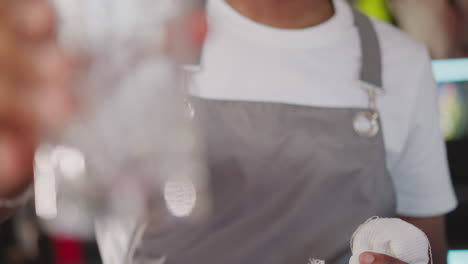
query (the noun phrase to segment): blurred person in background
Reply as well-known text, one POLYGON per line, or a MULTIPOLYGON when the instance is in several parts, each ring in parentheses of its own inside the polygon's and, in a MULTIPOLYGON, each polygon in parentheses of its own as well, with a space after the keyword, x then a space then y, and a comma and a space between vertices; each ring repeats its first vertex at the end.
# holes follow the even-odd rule
POLYGON ((388 0, 389 5, 399 26, 409 34, 418 40, 426 44, 429 48, 434 59, 438 59, 454 57, 458 57, 462 55, 462 45, 461 40, 463 33, 461 30, 462 15, 457 2, 461 2, 466 0, 388 0))
POLYGON ((459 40, 460 45, 459 46, 459 53, 456 54, 456 56, 468 57, 468 1, 466 0, 452 0, 452 2, 456 9, 459 16, 460 25, 458 31, 460 35, 459 40))
POLYGON ((382 20, 394 23, 411 36, 427 45, 430 51, 432 58, 437 59, 460 57, 468 57, 468 0, 351 0, 358 8, 371 15, 382 20))
MULTIPOLYGON (((368 19, 355 11, 343 0, 291 0, 287 1, 261 0, 210 0, 207 4, 209 31, 203 50, 200 72, 195 74, 190 86, 206 137, 209 166, 212 174, 215 206, 213 219, 204 228, 188 233, 173 232, 169 241, 149 236, 144 237, 141 251, 153 252, 155 245, 174 251, 166 263, 306 263, 309 258, 325 259, 331 263, 347 263, 349 256, 349 239, 359 224, 373 215, 392 217, 397 216, 422 229, 430 238, 435 264, 444 263, 447 249, 443 216, 457 206, 450 180, 438 120, 435 83, 432 76, 430 58, 423 46, 387 24, 368 19)), ((0 0, 0 198, 17 200, 32 182, 32 158, 37 139, 37 126, 47 124, 51 126, 71 113, 72 99, 67 91, 73 66, 61 52, 54 39, 55 24, 51 10, 42 0, 0 0)), ((384 255, 365 253, 360 258, 361 263, 403 263, 384 255)), ((0 208, 3 219, 15 212, 13 208, 0 208)))

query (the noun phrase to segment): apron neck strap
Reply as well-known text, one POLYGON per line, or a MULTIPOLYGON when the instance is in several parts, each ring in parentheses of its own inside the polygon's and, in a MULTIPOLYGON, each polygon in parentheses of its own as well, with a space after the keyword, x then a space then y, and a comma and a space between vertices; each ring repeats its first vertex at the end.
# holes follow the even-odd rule
POLYGON ((352 7, 354 18, 354 22, 358 30, 360 40, 361 52, 361 59, 362 63, 360 75, 360 80, 375 87, 382 89, 382 69, 381 50, 380 45, 375 28, 372 23, 370 19, 365 15, 359 11, 352 7))

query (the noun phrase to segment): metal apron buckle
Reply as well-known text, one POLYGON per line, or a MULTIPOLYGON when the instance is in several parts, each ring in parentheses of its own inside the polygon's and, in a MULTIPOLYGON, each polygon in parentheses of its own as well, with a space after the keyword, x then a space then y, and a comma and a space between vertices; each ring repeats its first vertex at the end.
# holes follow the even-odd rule
POLYGON ((368 106, 368 110, 364 111, 359 111, 354 118, 353 123, 354 129, 358 135, 362 137, 366 137, 370 138, 376 136, 380 130, 379 119, 379 114, 377 110, 376 103, 376 96, 383 94, 383 90, 370 84, 361 81, 361 87, 368 95, 369 101, 368 106))

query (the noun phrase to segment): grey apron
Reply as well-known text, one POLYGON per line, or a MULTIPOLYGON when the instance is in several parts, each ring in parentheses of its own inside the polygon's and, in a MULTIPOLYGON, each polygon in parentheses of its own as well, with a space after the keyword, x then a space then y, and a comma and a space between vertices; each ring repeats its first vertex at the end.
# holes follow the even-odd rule
MULTIPOLYGON (((374 103, 374 93, 369 91, 370 101, 369 108, 324 108, 274 103, 212 100, 193 98, 196 118, 202 125, 206 138, 207 157, 210 168, 214 207, 213 215, 204 225, 193 227, 179 227, 163 232, 149 229, 144 236, 142 245, 136 254, 154 260, 146 263, 158 263, 155 259, 164 256, 166 264, 260 264, 307 264, 310 258, 324 260, 328 263, 347 263, 350 257, 349 242, 353 232, 358 226, 371 216, 395 216, 395 200, 393 183, 386 168, 384 143, 381 129, 375 129, 369 134, 356 133, 355 119, 363 113, 370 118, 374 117, 374 129, 380 125, 374 103)), ((362 67, 360 79, 364 85, 382 87, 380 49, 375 31, 369 19, 355 10, 355 21, 360 35, 362 50, 362 67)))

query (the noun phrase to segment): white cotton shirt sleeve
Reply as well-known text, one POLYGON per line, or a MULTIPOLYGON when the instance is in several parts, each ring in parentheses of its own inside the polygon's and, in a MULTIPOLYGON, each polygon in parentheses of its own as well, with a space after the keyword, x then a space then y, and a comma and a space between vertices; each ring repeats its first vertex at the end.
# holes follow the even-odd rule
POLYGON ((457 204, 448 168, 445 145, 440 127, 439 113, 437 107, 437 87, 434 80, 429 56, 426 51, 426 55, 419 69, 415 69, 418 79, 416 94, 410 115, 410 121, 409 134, 404 145, 404 148, 396 165, 391 171, 395 185, 397 201, 397 213, 402 216, 417 217, 428 217, 446 214, 456 208, 457 204))

